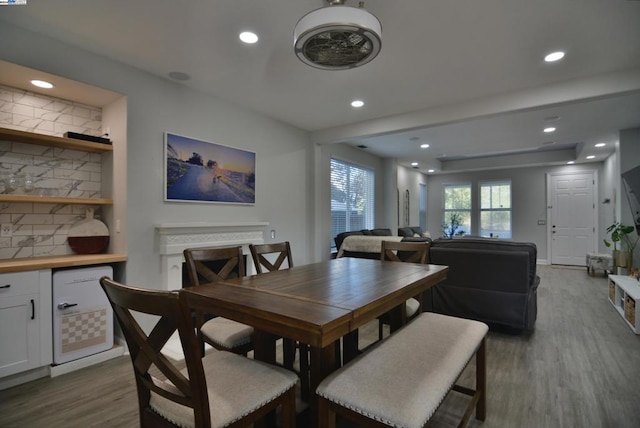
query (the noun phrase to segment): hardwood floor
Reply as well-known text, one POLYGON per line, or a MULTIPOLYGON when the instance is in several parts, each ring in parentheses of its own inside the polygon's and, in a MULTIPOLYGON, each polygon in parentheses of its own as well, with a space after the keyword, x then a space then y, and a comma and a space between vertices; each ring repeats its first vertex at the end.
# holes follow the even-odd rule
MULTIPOLYGON (((489 428, 518 427, 540 428, 545 427, 640 427, 640 336, 634 335, 607 301, 608 291, 607 280, 602 276, 592 278, 582 269, 538 266, 541 281, 538 297, 538 317, 534 333, 515 335, 491 331, 488 338, 488 419, 482 423, 472 418, 468 426, 489 428)), ((138 419, 135 389, 129 357, 125 356, 92 367, 51 379, 41 379, 0 392, 0 427, 136 427, 138 419)), ((427 426, 447 428, 457 426, 466 397, 451 392, 427 426)), ((377 326, 372 322, 361 335, 363 344, 377 337, 377 326)), ((473 369, 473 363, 462 376, 462 382, 472 387, 473 369)))

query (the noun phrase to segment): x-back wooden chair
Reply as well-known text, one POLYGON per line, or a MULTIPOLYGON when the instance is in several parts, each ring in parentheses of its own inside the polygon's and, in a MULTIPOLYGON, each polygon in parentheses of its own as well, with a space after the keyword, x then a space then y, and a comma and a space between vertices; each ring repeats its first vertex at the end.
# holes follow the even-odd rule
MULTIPOLYGON (((262 274, 265 268, 268 272, 291 268, 294 266, 290 244, 287 240, 285 242, 265 244, 250 244, 249 247, 256 270, 258 274, 262 274)), ((296 343, 292 339, 283 338, 283 364, 285 368, 293 369, 296 348, 300 349, 300 367, 301 389, 302 395, 305 400, 308 396, 309 392, 309 353, 308 346, 304 344, 296 343)))
MULTIPOLYGON (((410 242, 382 241, 381 246, 381 255, 380 260, 384 262, 389 261, 425 264, 429 262, 429 256, 430 242, 410 242)), ((421 312, 422 304, 422 295, 406 300, 404 313, 402 315, 403 323, 415 317, 421 312)), ((378 332, 379 340, 383 339, 383 328, 384 324, 390 324, 390 315, 387 313, 378 318, 378 332)))
POLYGON ((284 262, 288 262, 286 268, 290 268, 293 267, 293 262, 291 250, 289 241, 279 243, 263 244, 252 244, 249 246, 252 257, 257 273, 262 274, 265 267, 267 271, 273 271, 280 270, 284 262), (265 255, 277 255, 275 261, 271 262, 265 255))
POLYGON ((298 378, 289 371, 273 366, 268 366, 229 352, 215 351, 201 359, 190 310, 178 292, 162 291, 128 287, 103 276, 100 283, 110 302, 128 345, 136 382, 141 427, 163 427, 190 426, 208 428, 212 426, 227 426, 232 427, 249 426, 280 406, 282 410, 282 425, 289 427, 295 427, 295 384, 298 378), (177 329, 185 356, 186 368, 179 370, 173 362, 162 354, 161 350, 177 329), (147 335, 134 316, 134 312, 160 316, 152 331, 147 335), (247 383, 253 384, 251 393, 246 392, 247 383), (156 374, 166 377, 161 379, 156 374))
MULTIPOLYGON (((241 245, 232 247, 221 247, 185 249, 183 253, 186 262, 186 266, 191 285, 212 284, 233 277, 240 277, 245 275, 245 267, 244 258, 241 245)), ((220 350, 225 350, 244 355, 253 349, 252 335, 254 331, 252 327, 235 321, 220 317, 215 317, 216 314, 206 314, 199 310, 195 312, 196 326, 201 340, 220 350), (207 320, 207 316, 214 316, 207 320)))

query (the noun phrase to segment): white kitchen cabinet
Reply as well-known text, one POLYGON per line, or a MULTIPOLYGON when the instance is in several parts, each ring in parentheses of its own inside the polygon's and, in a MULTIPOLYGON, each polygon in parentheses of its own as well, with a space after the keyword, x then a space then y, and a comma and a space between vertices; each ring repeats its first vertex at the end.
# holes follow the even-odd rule
POLYGON ((0 378, 51 364, 52 358, 52 348, 51 269, 0 274, 0 378))

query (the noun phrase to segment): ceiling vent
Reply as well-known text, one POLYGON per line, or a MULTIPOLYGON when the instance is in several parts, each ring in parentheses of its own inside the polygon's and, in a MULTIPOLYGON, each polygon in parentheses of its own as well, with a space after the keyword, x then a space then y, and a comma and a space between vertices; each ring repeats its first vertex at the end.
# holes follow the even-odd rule
POLYGON ((305 63, 313 67, 326 70, 343 70, 358 67, 368 63, 377 56, 381 48, 381 23, 375 16, 363 9, 363 2, 356 8, 342 5, 346 0, 328 0, 329 6, 310 12, 299 20, 294 30, 294 44, 296 56, 305 63))

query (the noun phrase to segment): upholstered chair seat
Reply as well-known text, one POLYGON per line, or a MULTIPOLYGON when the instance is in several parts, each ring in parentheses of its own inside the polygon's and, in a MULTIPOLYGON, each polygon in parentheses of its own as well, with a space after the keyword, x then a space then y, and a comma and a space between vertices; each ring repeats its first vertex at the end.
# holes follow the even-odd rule
MULTIPOLYGON (((216 381, 207 383, 207 388, 211 420, 211 427, 224 427, 261 408, 265 403, 278 397, 286 392, 295 385, 298 379, 295 373, 285 369, 246 358, 229 352, 214 350, 206 355, 202 360, 205 377, 216 381)), ((150 408, 161 416, 178 426, 189 428, 195 427, 192 409, 165 398, 152 392, 150 400, 150 408)), ((185 376, 189 376, 186 368, 180 371, 185 376)))

